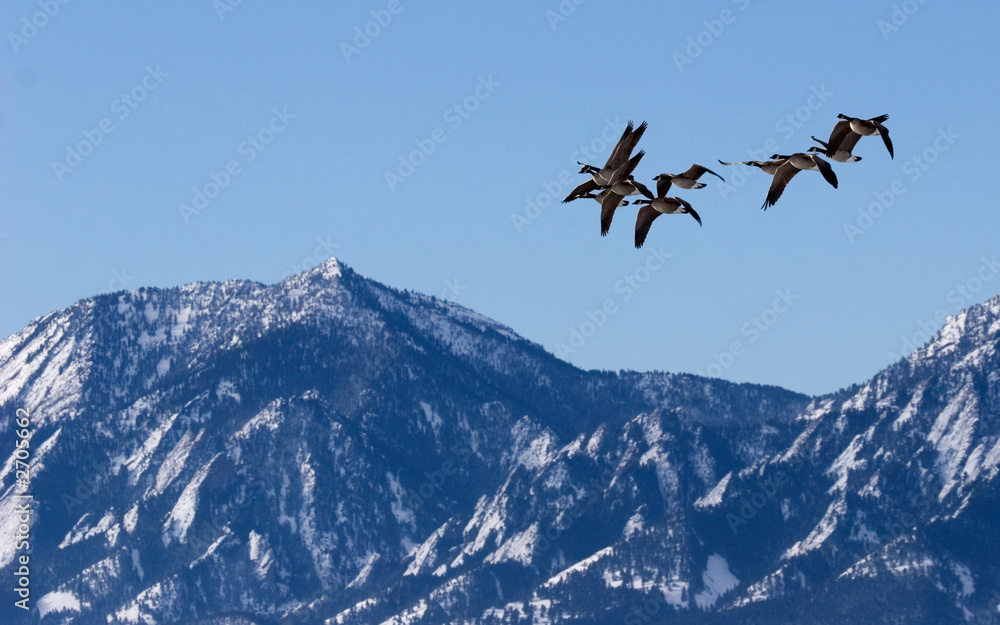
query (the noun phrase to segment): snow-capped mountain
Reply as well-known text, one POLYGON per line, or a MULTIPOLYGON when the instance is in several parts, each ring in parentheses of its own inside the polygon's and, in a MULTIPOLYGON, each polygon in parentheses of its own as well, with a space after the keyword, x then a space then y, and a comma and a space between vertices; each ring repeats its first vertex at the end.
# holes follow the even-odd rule
POLYGON ((6 622, 147 623, 513 624, 518 623, 831 623, 1000 622, 998 467, 1000 463, 1000 297, 953 317, 931 342, 865 384, 814 399, 781 389, 683 375, 579 371, 498 323, 452 303, 384 287, 334 261, 271 286, 238 281, 104 294, 39 319, 0 344, 0 431, 11 446, 0 474, 0 570, 10 589, 27 577, 30 611, 21 610, 12 590, 0 608, 6 622), (28 420, 31 476, 18 472, 19 418, 28 420), (22 556, 29 556, 30 575, 17 576, 22 556), (29 493, 30 529, 21 519, 29 493))

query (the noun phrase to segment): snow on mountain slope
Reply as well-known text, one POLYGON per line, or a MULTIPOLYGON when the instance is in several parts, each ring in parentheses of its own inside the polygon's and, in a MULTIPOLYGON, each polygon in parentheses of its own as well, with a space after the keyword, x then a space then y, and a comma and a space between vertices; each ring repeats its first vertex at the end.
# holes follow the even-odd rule
MULTIPOLYGON (((101 295, 39 319, 0 344, 0 431, 10 434, 16 409, 31 409, 34 455, 32 545, 34 620, 113 623, 190 620, 218 623, 284 622, 379 623, 709 623, 963 621, 997 604, 1000 437, 1000 297, 957 315, 930 343, 863 384, 812 400, 778 388, 740 385, 683 374, 580 372, 491 320, 457 305, 379 285, 334 260, 272 286, 236 281, 101 295)), ((12 456, 0 475, 0 570, 12 576, 15 486, 12 456)))

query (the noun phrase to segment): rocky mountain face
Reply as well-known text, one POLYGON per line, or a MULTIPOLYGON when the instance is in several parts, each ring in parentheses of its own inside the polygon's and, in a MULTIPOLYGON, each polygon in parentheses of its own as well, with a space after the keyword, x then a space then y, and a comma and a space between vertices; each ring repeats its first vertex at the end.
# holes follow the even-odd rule
POLYGON ((237 281, 101 295, 37 320, 0 344, 0 432, 9 443, 0 475, 0 573, 10 589, 28 578, 29 611, 15 605, 24 592, 4 591, 3 622, 146 623, 514 624, 519 623, 917 623, 1000 622, 1000 493, 996 479, 1000 462, 1000 297, 959 314, 927 345, 862 385, 814 399, 781 389, 676 374, 579 371, 493 321, 450 303, 381 286, 332 260, 273 286, 237 281), (15 443, 27 432, 30 474, 24 475, 15 443))

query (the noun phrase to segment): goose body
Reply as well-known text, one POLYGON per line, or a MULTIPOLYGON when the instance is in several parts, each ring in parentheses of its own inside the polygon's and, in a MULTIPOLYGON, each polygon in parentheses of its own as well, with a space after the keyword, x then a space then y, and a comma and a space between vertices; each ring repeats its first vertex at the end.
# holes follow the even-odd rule
POLYGON ((819 171, 831 186, 837 188, 838 182, 834 171, 829 163, 814 153, 797 153, 790 155, 773 155, 771 160, 784 160, 775 173, 762 209, 766 210, 769 206, 773 206, 780 197, 788 183, 799 171, 808 170, 819 171))

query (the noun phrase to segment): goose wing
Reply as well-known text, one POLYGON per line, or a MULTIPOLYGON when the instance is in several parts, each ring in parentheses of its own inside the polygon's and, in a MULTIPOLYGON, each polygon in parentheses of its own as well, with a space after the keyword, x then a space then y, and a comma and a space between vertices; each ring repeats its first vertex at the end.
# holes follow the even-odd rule
POLYGON ((642 195, 651 200, 655 198, 647 187, 641 183, 633 179, 632 183, 634 186, 642 195))
POLYGON ((666 197, 667 194, 672 184, 672 180, 669 176, 661 175, 657 180, 657 197, 666 197))
POLYGON ((759 168, 768 175, 774 175, 781 166, 787 162, 788 158, 781 158, 762 162, 756 161, 752 161, 748 163, 753 165, 759 168))
POLYGON ((661 214, 649 205, 643 205, 639 210, 636 220, 635 231, 635 246, 637 249, 642 247, 653 221, 661 214))
POLYGON ((762 168, 769 163, 773 161, 755 161, 755 160, 739 162, 726 162, 719 160, 720 163, 724 165, 729 166, 744 165, 757 167, 762 168))
POLYGON ((609 230, 615 211, 620 204, 624 196, 609 190, 601 201, 601 235, 606 236, 609 230))
POLYGON ((851 153, 862 136, 852 131, 849 132, 840 145, 839 149, 851 153))
POLYGON ((589 179, 572 190, 568 196, 561 202, 565 203, 587 196, 587 194, 597 190, 599 187, 593 179, 589 179))
POLYGON ((830 163, 813 154, 812 159, 817 166, 820 172, 829 184, 835 188, 838 188, 838 181, 835 173, 830 163))
POLYGON ((725 180, 720 175, 706 167, 696 164, 692 164, 689 168, 682 176, 696 180, 705 173, 709 173, 718 177, 724 182, 725 180))
POLYGON ((622 164, 627 157, 627 156, 618 163, 616 163, 616 159, 625 145, 626 145, 634 129, 633 122, 629 120, 628 124, 622 135, 609 156, 604 168, 616 168, 622 164))
MULTIPOLYGON (((872 120, 886 147, 889 153, 891 158, 894 158, 892 142, 891 142, 887 128, 877 119, 872 120)), ((888 116, 886 115, 882 117, 888 118, 888 116)))
POLYGON ((636 155, 629 159, 617 169, 612 176, 610 184, 612 184, 626 180, 630 176, 640 160, 644 155, 644 150, 640 150, 636 155))
POLYGON ((618 168, 628 160, 631 154, 647 127, 647 122, 643 122, 634 131, 631 120, 618 143, 615 147, 605 167, 618 168))
POLYGON ((842 120, 836 123, 826 144, 826 155, 831 156, 837 152, 849 139, 850 135, 855 135, 855 137, 850 139, 851 143, 849 148, 842 148, 850 151, 861 137, 851 129, 849 120, 842 120))
POLYGON ((788 183, 800 170, 789 161, 786 161, 778 167, 774 174, 774 177, 769 188, 767 196, 762 208, 764 210, 771 206, 773 206, 780 197, 788 183))
POLYGON ((685 212, 692 215, 693 218, 698 222, 701 227, 702 221, 699 214, 695 211, 689 202, 680 198, 675 198, 683 207, 685 212))

